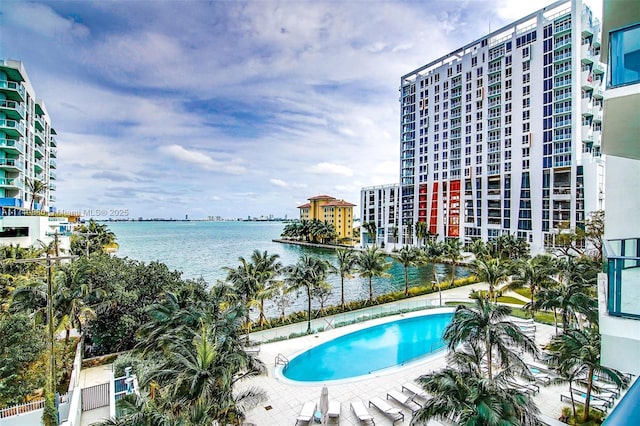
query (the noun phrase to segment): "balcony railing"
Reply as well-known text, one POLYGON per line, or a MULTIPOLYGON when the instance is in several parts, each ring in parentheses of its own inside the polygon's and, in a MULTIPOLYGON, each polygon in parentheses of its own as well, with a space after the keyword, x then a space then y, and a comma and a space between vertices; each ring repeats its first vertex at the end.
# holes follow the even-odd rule
POLYGON ((640 296, 640 238, 630 238, 628 239, 605 240, 604 245, 604 254, 606 261, 607 274, 608 278, 607 299, 607 307, 609 315, 621 317, 626 317, 640 319, 640 306, 637 302, 640 296))

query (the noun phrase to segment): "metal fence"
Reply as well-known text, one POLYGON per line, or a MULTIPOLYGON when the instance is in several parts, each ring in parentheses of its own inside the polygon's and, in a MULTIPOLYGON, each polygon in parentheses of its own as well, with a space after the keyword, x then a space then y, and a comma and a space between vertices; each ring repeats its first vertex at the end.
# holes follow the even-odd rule
POLYGON ((82 412, 86 411, 108 406, 110 402, 110 398, 109 383, 100 384, 82 389, 82 412))

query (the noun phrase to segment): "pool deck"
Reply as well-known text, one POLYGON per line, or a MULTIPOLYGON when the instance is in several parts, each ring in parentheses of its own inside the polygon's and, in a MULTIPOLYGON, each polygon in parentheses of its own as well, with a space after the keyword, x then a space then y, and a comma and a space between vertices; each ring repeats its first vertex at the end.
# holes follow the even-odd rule
MULTIPOLYGON (((247 413, 246 423, 262 426, 294 425, 300 410, 305 402, 312 401, 319 403, 322 386, 326 384, 329 391, 329 400, 335 399, 341 403, 341 411, 339 423, 343 425, 355 425, 360 423, 350 409, 350 401, 362 400, 366 406, 372 397, 386 398, 387 392, 394 390, 400 391, 403 384, 412 381, 421 375, 445 367, 446 363, 445 357, 446 349, 401 367, 393 367, 359 378, 304 384, 289 381, 278 374, 279 367, 274 364, 278 353, 289 359, 306 350, 344 334, 382 323, 425 314, 425 310, 381 318, 326 331, 308 336, 267 344, 262 344, 259 357, 267 366, 268 374, 245 381, 238 387, 257 386, 266 391, 268 400, 247 413)), ((557 420, 565 403, 561 403, 559 395, 566 385, 540 386, 540 392, 534 398, 542 414, 557 420)), ((536 333, 536 341, 539 346, 546 344, 554 333, 554 326, 537 324, 536 333)), ((472 286, 448 290, 442 294, 448 299, 466 300, 472 286)), ((368 410, 378 425, 391 424, 391 420, 373 406, 368 410)), ((411 420, 411 412, 390 399, 389 404, 395 407, 402 408, 405 416, 404 424, 409 424, 411 420)), ((485 285, 472 285, 476 289, 484 289, 485 285)), ((440 308, 426 311, 432 313, 441 312, 440 308)), ((421 297, 438 298, 438 294, 421 297)), ((448 312, 452 308, 442 308, 448 312)))

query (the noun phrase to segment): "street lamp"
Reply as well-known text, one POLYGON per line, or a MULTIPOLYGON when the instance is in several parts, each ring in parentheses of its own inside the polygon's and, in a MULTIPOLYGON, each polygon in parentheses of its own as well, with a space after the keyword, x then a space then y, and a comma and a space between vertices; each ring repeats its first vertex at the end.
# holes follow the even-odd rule
POLYGON ((441 286, 437 273, 435 266, 435 264, 433 264, 433 270, 435 279, 438 286, 439 296, 439 306, 442 307, 442 299, 441 286))

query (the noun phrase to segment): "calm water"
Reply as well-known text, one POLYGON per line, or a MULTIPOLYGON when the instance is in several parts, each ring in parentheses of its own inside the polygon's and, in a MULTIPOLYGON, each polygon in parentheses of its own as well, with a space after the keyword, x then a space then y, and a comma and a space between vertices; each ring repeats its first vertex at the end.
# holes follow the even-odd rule
MULTIPOLYGON (((280 222, 106 222, 107 226, 116 234, 120 247, 117 255, 147 262, 152 261, 159 261, 167 264, 169 268, 181 271, 184 278, 196 278, 201 277, 211 284, 226 277, 223 267, 236 267, 240 256, 249 259, 254 249, 271 253, 278 254, 283 265, 295 264, 302 254, 309 253, 325 258, 333 264, 336 263, 334 251, 330 249, 319 249, 271 242, 279 237, 285 225, 280 222)), ((391 278, 373 278, 374 296, 397 290, 404 289, 404 268, 394 261, 390 270, 391 278)), ((350 301, 369 298, 368 279, 357 277, 345 280, 345 300, 350 301)), ((431 282, 433 278, 432 265, 409 269, 410 286, 431 282)), ((340 277, 332 274, 328 280, 334 289, 326 305, 337 304, 340 299, 340 277)), ((302 296, 296 300, 295 296, 288 311, 305 309, 306 300, 302 296)), ((436 270, 441 280, 448 279, 450 272, 449 266, 436 264, 436 270)), ((458 275, 467 276, 468 272, 463 268, 458 268, 458 275)), ((270 305, 267 310, 274 316, 276 310, 270 305)))
POLYGON ((298 381, 313 382, 349 378, 369 374, 378 370, 398 365, 433 352, 444 345, 442 338, 445 329, 454 313, 447 313, 415 317, 382 324, 345 335, 315 347, 297 356, 291 360, 283 373, 286 378, 298 381))

